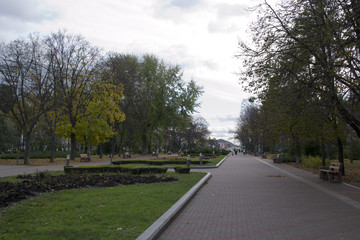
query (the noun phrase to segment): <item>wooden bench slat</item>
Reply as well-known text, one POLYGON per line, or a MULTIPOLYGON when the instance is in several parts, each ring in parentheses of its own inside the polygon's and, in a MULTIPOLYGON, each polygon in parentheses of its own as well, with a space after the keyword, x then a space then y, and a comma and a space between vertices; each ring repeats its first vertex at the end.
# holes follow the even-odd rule
POLYGON ((341 183, 341 171, 340 173, 341 167, 341 163, 337 162, 331 162, 330 166, 328 167, 320 167, 319 170, 319 177, 323 180, 329 180, 331 183, 334 178, 336 175, 338 179, 341 183), (327 179, 325 179, 325 176, 327 176, 327 179))
POLYGON ((90 161, 90 156, 89 158, 87 154, 80 154, 80 162, 85 161, 86 162, 90 161))

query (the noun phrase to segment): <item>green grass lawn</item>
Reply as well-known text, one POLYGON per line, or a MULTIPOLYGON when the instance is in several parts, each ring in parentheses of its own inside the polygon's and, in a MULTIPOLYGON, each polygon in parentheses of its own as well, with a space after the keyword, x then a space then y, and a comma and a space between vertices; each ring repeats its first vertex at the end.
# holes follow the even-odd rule
MULTIPOLYGON (((226 157, 227 156, 218 156, 215 158, 211 158, 206 160, 210 162, 209 163, 202 166, 213 166, 217 165, 220 161, 226 157)), ((198 166, 200 165, 193 164, 191 165, 198 166)), ((196 160, 199 160, 197 157, 196 160)))
POLYGON ((206 174, 200 173, 181 174, 169 173, 168 175, 179 179, 179 181, 166 183, 144 184, 103 188, 95 188, 64 190, 55 192, 46 193, 28 200, 20 202, 4 210, 0 215, 0 239, 105 239, 135 239, 144 231, 194 185, 206 174))

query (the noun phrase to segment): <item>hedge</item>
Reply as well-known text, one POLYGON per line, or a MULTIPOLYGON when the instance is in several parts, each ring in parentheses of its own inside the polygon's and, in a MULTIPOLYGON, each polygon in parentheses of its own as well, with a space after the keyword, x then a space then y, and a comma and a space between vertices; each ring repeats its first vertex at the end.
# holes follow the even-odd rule
MULTIPOLYGON (((185 165, 187 164, 187 160, 181 159, 177 159, 179 160, 118 160, 111 162, 115 165, 134 164, 140 164, 157 165, 176 164, 185 165)), ((193 164, 200 164, 200 161, 198 160, 190 160, 190 163, 193 164)), ((209 161, 203 160, 202 163, 205 164, 209 163, 209 161)))
POLYGON ((187 153, 191 155, 195 155, 199 156, 200 153, 202 153, 204 157, 204 155, 212 156, 213 154, 214 151, 216 153, 214 154, 218 156, 221 152, 221 155, 226 155, 231 152, 230 151, 223 149, 219 150, 221 149, 192 149, 187 152, 187 153))
POLYGON ((166 173, 167 169, 166 167, 135 167, 113 166, 81 166, 77 167, 69 166, 64 166, 64 172, 67 174, 78 173, 76 174, 91 173, 121 173, 142 174, 157 174, 166 173))
POLYGON ((181 174, 189 174, 190 172, 190 168, 188 167, 174 167, 175 172, 181 174))

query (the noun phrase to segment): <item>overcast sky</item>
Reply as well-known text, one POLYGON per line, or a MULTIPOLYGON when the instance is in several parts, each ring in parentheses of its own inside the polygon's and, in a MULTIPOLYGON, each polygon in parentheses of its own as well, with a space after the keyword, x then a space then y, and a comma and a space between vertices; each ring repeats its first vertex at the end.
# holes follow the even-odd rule
POLYGON ((249 39, 248 26, 251 20, 255 20, 255 14, 246 9, 255 5, 257 1, 242 0, 96 0, 0 0, 0 41, 8 42, 25 36, 29 33, 38 32, 46 34, 64 29, 71 33, 80 34, 93 44, 107 51, 138 54, 151 53, 162 59, 167 63, 180 65, 184 73, 184 80, 194 79, 206 91, 200 99, 201 105, 196 114, 206 119, 213 137, 226 139, 232 141, 232 136, 229 132, 235 128, 240 112, 242 100, 249 97, 248 93, 243 92, 236 74, 240 68, 242 62, 234 57, 238 50, 237 46, 239 39, 245 40, 249 39))

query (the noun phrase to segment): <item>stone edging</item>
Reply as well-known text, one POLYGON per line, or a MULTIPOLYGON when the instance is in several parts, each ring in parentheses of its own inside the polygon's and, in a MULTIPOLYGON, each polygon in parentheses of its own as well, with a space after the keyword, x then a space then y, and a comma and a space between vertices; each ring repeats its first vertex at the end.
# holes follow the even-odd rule
POLYGON ((186 204, 194 195, 208 180, 211 176, 211 173, 207 173, 207 175, 205 176, 194 186, 183 196, 169 209, 159 218, 147 229, 136 239, 138 240, 151 240, 156 238, 165 228, 176 215, 186 204))

